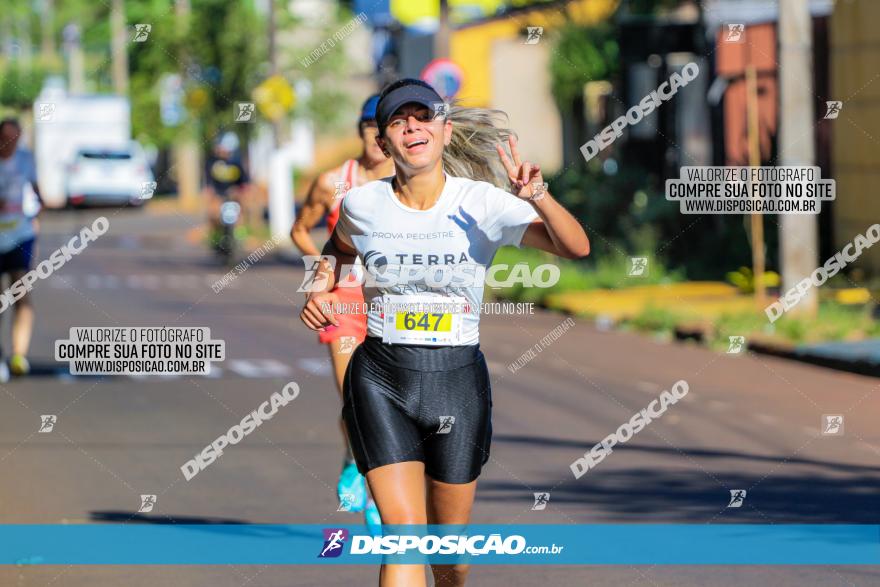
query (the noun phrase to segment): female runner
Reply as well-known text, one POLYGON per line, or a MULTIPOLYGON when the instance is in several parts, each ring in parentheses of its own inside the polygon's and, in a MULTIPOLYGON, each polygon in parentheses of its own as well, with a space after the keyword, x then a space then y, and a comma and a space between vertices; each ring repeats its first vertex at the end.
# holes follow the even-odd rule
MULTIPOLYGON (((339 210, 343 199, 351 188, 373 180, 394 175, 393 161, 385 155, 375 142, 378 131, 375 118, 378 95, 373 95, 364 102, 358 126, 358 132, 362 142, 362 153, 358 159, 348 160, 340 166, 319 175, 311 186, 307 198, 291 230, 291 238, 302 254, 316 256, 320 254, 309 232, 326 214, 328 231, 332 234, 339 216, 339 210)), ((319 343, 328 345, 338 390, 341 396, 344 375, 353 351, 363 340, 366 334, 366 317, 362 314, 349 313, 340 316, 339 325, 329 326, 319 333, 319 343)), ((340 419, 345 449, 345 456, 337 486, 337 492, 340 503, 347 502, 348 511, 357 512, 364 511, 368 525, 375 526, 381 524, 376 506, 368 497, 364 478, 359 472, 352 456, 344 425, 340 419)), ((363 294, 360 288, 337 288, 341 303, 350 304, 363 303, 363 294)))
MULTIPOLYGON (((337 256, 335 276, 327 263, 323 266, 328 278, 326 290, 310 294, 300 317, 312 330, 339 323, 340 316, 332 309, 338 298, 330 289, 339 278, 340 266, 360 256, 373 280, 364 284, 365 300, 372 303, 368 312, 368 335, 353 356, 345 377, 343 416, 358 468, 366 477, 385 524, 468 524, 479 474, 489 455, 491 432, 491 391, 486 363, 479 346, 479 308, 483 295, 483 282, 438 284, 430 268, 488 266, 500 245, 535 247, 569 259, 587 256, 590 244, 581 224, 545 191, 539 166, 521 160, 514 136, 493 125, 488 111, 452 107, 447 117, 437 116, 444 101, 426 82, 404 78, 382 91, 377 109, 378 143, 395 162, 395 176, 356 188, 344 199, 338 225, 322 254, 337 256), (499 162, 510 193, 487 182, 498 180, 492 160, 499 162), (464 134, 456 134, 457 119, 472 122, 464 134), (435 307, 439 301, 450 311, 418 312, 418 308, 435 307), (510 149, 509 157, 500 142, 506 135, 510 149)), ((416 565, 382 565, 380 586, 417 587, 426 585, 423 567, 416 565)), ((464 586, 468 565, 432 565, 436 586, 464 586)))

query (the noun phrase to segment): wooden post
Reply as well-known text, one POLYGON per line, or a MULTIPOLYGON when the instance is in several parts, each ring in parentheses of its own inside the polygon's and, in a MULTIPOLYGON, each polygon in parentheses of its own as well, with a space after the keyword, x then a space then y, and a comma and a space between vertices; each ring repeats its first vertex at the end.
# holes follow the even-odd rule
MULTIPOLYGON (((746 77, 748 132, 749 166, 756 167, 761 165, 759 126, 757 77, 754 65, 750 63, 746 68, 746 77)), ((766 286, 764 281, 765 265, 763 214, 753 213, 750 217, 752 260, 752 266, 755 289, 755 301, 759 308, 765 306, 766 292, 766 286)))

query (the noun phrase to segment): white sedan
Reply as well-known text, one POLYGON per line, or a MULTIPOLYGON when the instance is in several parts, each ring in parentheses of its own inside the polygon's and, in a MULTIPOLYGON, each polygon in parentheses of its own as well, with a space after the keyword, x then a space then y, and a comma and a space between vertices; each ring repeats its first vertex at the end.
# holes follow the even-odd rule
POLYGON ((142 147, 136 142, 132 141, 128 147, 118 148, 84 148, 77 152, 73 160, 68 166, 67 181, 68 202, 73 205, 139 205, 152 196, 156 186, 155 180, 142 147))

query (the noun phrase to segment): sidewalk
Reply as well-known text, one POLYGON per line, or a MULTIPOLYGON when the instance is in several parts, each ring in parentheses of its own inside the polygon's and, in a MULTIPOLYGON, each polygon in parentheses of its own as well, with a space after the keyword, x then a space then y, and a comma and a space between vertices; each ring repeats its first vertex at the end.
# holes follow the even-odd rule
POLYGON ((869 339, 867 340, 851 342, 847 341, 802 345, 787 348, 775 345, 768 345, 758 342, 750 342, 747 347, 753 351, 821 366, 880 378, 880 339, 869 339))
MULTIPOLYGON (((732 315, 753 316, 754 322, 764 324, 765 330, 755 329, 758 324, 751 324, 751 331, 744 330, 740 333, 746 337, 747 348, 751 351, 809 363, 830 368, 880 377, 880 338, 829 342, 820 341, 797 344, 783 340, 781 336, 766 331, 768 324, 752 296, 741 294, 737 288, 722 282, 686 282, 670 284, 638 286, 617 290, 597 290, 565 292, 547 296, 547 307, 574 315, 593 317, 602 324, 641 321, 636 325, 647 330, 672 330, 677 340, 693 340, 705 344, 718 343, 720 322, 723 317, 732 315)), ((829 298, 842 305, 863 305, 871 299, 870 293, 861 288, 828 291, 829 298)), ((864 336, 864 332, 853 331, 853 337, 864 336)), ((822 336, 822 331, 813 331, 814 336, 822 336)))

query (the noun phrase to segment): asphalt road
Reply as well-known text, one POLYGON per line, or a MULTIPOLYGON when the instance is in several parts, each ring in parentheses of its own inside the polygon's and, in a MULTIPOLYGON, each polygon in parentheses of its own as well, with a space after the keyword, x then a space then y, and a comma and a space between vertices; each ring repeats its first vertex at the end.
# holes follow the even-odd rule
MULTIPOLYGON (((226 272, 185 237, 196 221, 188 217, 139 211, 94 210, 46 214, 37 258, 43 258, 100 214, 110 218, 110 230, 32 291, 38 312, 32 351, 33 376, 0 386, 0 523, 215 522, 334 524, 360 523, 356 515, 336 511, 335 485, 342 451, 336 422, 340 408, 324 350, 297 319, 301 271, 293 265, 265 258, 216 294, 210 286, 226 272), (161 326, 209 326, 213 337, 226 340, 227 360, 209 377, 71 377, 53 357, 54 342, 76 326, 161 326), (299 398, 188 483, 179 466, 292 379, 302 387, 299 398), (158 495, 154 512, 137 514, 141 493, 158 495), (37 433, 42 413, 58 416, 53 433, 37 433)), ((880 387, 877 380, 769 357, 718 354, 694 346, 662 343, 641 335, 602 331, 582 320, 515 373, 506 368, 566 318, 543 311, 529 316, 484 318, 480 338, 493 375, 494 435, 491 459, 481 475, 473 523, 878 523, 880 478, 880 387), (572 477, 569 464, 681 378, 689 382, 689 395, 580 479, 572 477), (843 435, 820 434, 823 414, 844 415, 843 435), (732 488, 748 490, 742 508, 727 508, 732 488), (533 493, 550 491, 547 509, 532 512, 533 493)), ((650 585, 654 586, 813 585, 878 585, 880 570, 875 567, 707 567, 617 566, 570 567, 474 566, 469 584, 491 586, 650 585)), ((219 567, 21 566, 0 568, 0 586, 243 586, 374 585, 374 567, 226 566, 219 567)), ((9 340, 8 318, 3 321, 4 342, 9 340)))

